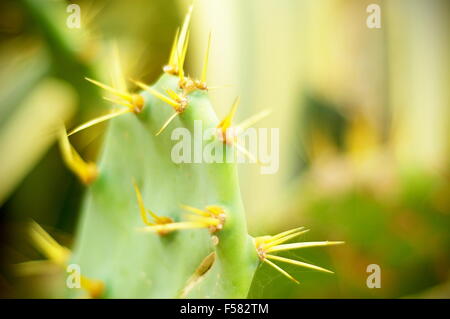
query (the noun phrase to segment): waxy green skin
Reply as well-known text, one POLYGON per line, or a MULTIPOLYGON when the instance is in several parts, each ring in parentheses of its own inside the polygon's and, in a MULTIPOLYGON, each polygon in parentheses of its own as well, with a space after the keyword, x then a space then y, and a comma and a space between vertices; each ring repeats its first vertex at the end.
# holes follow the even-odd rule
MULTIPOLYGON (((216 251, 216 258, 212 267, 198 284, 188 293, 187 297, 204 298, 246 298, 255 271, 259 262, 252 239, 247 232, 244 209, 241 198, 236 165, 232 163, 174 163, 171 158, 172 147, 179 142, 171 139, 172 129, 183 126, 193 132, 195 120, 202 120, 203 131, 217 126, 219 122, 205 91, 196 90, 188 95, 189 103, 187 109, 173 120, 159 136, 154 135, 174 111, 170 106, 146 92, 141 92, 146 105, 140 114, 130 113, 111 120, 107 130, 103 148, 98 164, 100 173, 97 179, 88 189, 83 205, 71 262, 80 265, 82 275, 104 281, 106 288, 103 298, 176 298, 203 259, 212 251, 216 251), (155 233, 138 231, 145 226, 141 219, 133 185, 134 179, 139 187, 146 207, 161 216, 168 216, 179 222, 185 213, 180 205, 188 205, 202 209, 209 205, 219 205, 225 210, 226 219, 223 229, 215 234, 219 240, 217 245, 213 245, 208 229, 181 230, 162 236, 155 233)), ((180 93, 177 77, 165 74, 154 84, 155 89, 163 93, 169 88, 180 93)), ((223 143, 217 138, 215 143, 223 143)))

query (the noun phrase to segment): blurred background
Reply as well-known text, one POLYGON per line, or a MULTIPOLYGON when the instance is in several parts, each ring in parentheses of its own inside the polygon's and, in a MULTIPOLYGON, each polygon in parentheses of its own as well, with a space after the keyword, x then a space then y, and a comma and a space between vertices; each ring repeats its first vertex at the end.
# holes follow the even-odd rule
MULTIPOLYGON (((271 116, 260 122, 257 126, 280 128, 280 169, 276 175, 261 175, 257 165, 241 164, 239 170, 250 233, 255 236, 275 233, 301 225, 312 229, 302 240, 344 240, 346 244, 337 248, 320 248, 296 252, 302 259, 335 270, 335 275, 286 267, 302 284, 296 285, 264 265, 257 270, 249 298, 389 298, 408 297, 429 298, 450 297, 450 128, 450 46, 450 2, 443 0, 246 0, 196 0, 193 16, 193 27, 187 61, 188 74, 199 74, 209 31, 213 34, 208 81, 211 86, 225 86, 209 93, 219 117, 224 115, 237 94, 242 97, 237 122, 265 108, 273 109, 271 116), (369 289, 366 284, 368 264, 381 266, 381 288, 369 289), (373 3, 381 7, 381 28, 368 28, 366 21, 370 14, 365 9, 373 3)), ((0 7, 0 297, 40 297, 52 283, 52 275, 29 276, 15 272, 12 264, 39 258, 25 235, 25 225, 31 218, 49 229, 59 241, 70 246, 84 189, 64 166, 55 139, 55 127, 63 118, 68 128, 100 114, 108 107, 96 88, 82 78, 86 76, 107 81, 110 62, 109 45, 113 40, 118 44, 126 76, 150 83, 156 80, 167 60, 175 31, 192 1, 144 0, 72 1, 81 7, 81 29, 66 27, 68 2, 53 0, 2 0, 0 7)), ((71 141, 83 157, 90 160, 97 158, 106 124, 76 135, 71 141)))

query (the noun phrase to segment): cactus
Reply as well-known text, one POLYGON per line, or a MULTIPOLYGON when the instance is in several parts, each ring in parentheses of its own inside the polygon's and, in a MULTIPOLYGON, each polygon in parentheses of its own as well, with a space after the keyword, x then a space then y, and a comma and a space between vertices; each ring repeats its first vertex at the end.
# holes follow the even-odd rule
POLYGON ((246 298, 254 274, 260 264, 265 263, 273 267, 293 281, 299 282, 274 262, 287 263, 320 271, 331 272, 323 268, 276 255, 283 251, 308 247, 334 245, 342 242, 321 242, 285 243, 306 232, 302 226, 273 236, 251 237, 247 231, 244 207, 240 193, 236 164, 225 159, 227 153, 240 152, 257 162, 253 155, 238 144, 237 135, 241 130, 269 113, 258 114, 241 125, 231 125, 239 100, 235 101, 229 113, 222 121, 218 120, 209 99, 206 78, 211 35, 209 39, 200 78, 196 80, 185 75, 183 67, 189 42, 191 7, 181 28, 176 34, 168 64, 163 68, 164 72, 153 86, 137 81, 133 82, 143 90, 135 94, 129 93, 118 63, 114 67, 114 84, 110 86, 92 79, 88 80, 111 94, 116 110, 79 126, 67 133, 61 128, 60 143, 63 158, 70 168, 88 188, 84 199, 73 251, 59 245, 39 226, 33 223, 30 231, 33 241, 45 256, 64 268, 71 264, 79 265, 81 272, 81 287, 86 292, 68 288, 68 297, 87 296, 97 298, 246 298), (221 161, 209 163, 176 163, 171 159, 176 144, 171 135, 173 128, 185 128, 191 132, 196 130, 195 121, 202 121, 202 134, 208 131, 215 132, 202 141, 216 151, 221 161), (109 124, 98 164, 85 162, 71 145, 69 139, 71 135, 109 119, 109 124))

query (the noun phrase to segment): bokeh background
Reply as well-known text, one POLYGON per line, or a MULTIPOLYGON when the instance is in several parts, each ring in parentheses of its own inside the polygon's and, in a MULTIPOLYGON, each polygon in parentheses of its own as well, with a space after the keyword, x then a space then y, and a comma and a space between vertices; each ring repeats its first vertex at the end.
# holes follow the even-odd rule
MULTIPOLYGON (((223 116, 236 95, 242 97, 237 121, 266 108, 274 112, 258 126, 280 128, 280 169, 276 175, 261 175, 258 166, 247 164, 240 165, 240 176, 250 233, 254 235, 272 234, 301 225, 311 228, 304 240, 345 240, 344 246, 298 251, 296 257, 335 270, 335 275, 287 267, 302 283, 298 286, 263 264, 258 270, 248 296, 259 298, 389 298, 408 297, 429 298, 450 297, 450 128, 450 46, 450 3, 445 0, 196 0, 193 18, 193 28, 187 60, 188 74, 199 74, 209 31, 213 33, 209 73, 209 85, 223 87, 209 93, 219 116, 223 116), (366 266, 377 263, 381 268, 382 287, 378 289, 368 289, 366 266), (381 29, 369 29, 366 24, 368 4, 381 6, 381 29)), ((95 87, 82 79, 86 76, 108 80, 110 61, 109 43, 117 42, 127 76, 150 83, 156 80, 167 60, 174 33, 192 1, 144 0, 73 1, 81 7, 81 29, 66 28, 67 2, 55 0, 2 0, 0 6, 0 297, 40 297, 54 284, 53 273, 25 274, 15 271, 14 264, 39 258, 26 236, 26 225, 30 218, 43 225, 61 242, 70 247, 76 225, 84 188, 64 166, 55 141, 55 126, 63 118, 68 128, 98 115, 109 107, 95 87)), ((71 141, 85 159, 96 160, 107 123, 76 135, 71 141)))

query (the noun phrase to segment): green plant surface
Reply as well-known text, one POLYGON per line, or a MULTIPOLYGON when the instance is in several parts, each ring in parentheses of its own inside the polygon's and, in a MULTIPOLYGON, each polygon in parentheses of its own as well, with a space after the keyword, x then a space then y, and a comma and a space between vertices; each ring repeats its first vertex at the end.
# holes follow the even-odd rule
MULTIPOLYGON (((212 271, 220 276, 217 287, 209 290, 209 296, 245 297, 258 261, 251 239, 247 234, 235 164, 226 163, 198 164, 174 164, 171 158, 171 150, 176 141, 171 140, 169 129, 156 137, 155 133, 172 112, 168 105, 147 93, 142 93, 146 102, 142 114, 128 114, 112 120, 108 131, 99 165, 99 176, 89 189, 86 197, 72 262, 82 265, 82 272, 88 276, 104 280, 107 288, 106 297, 175 297, 201 262, 214 249, 207 229, 178 231, 162 236, 152 233, 136 231, 143 226, 132 182, 134 178, 141 189, 144 202, 148 208, 160 215, 168 216, 177 221, 182 220, 181 204, 202 208, 208 205, 220 205, 226 212, 225 226, 217 235, 219 242, 216 248, 217 258, 212 271)), ((218 121, 205 93, 197 91, 189 95, 190 102, 187 110, 169 125, 173 127, 186 127, 191 130, 194 119, 203 121, 203 127, 216 127, 218 121)), ((177 91, 178 77, 164 74, 155 85, 155 89, 170 88, 177 91)))

